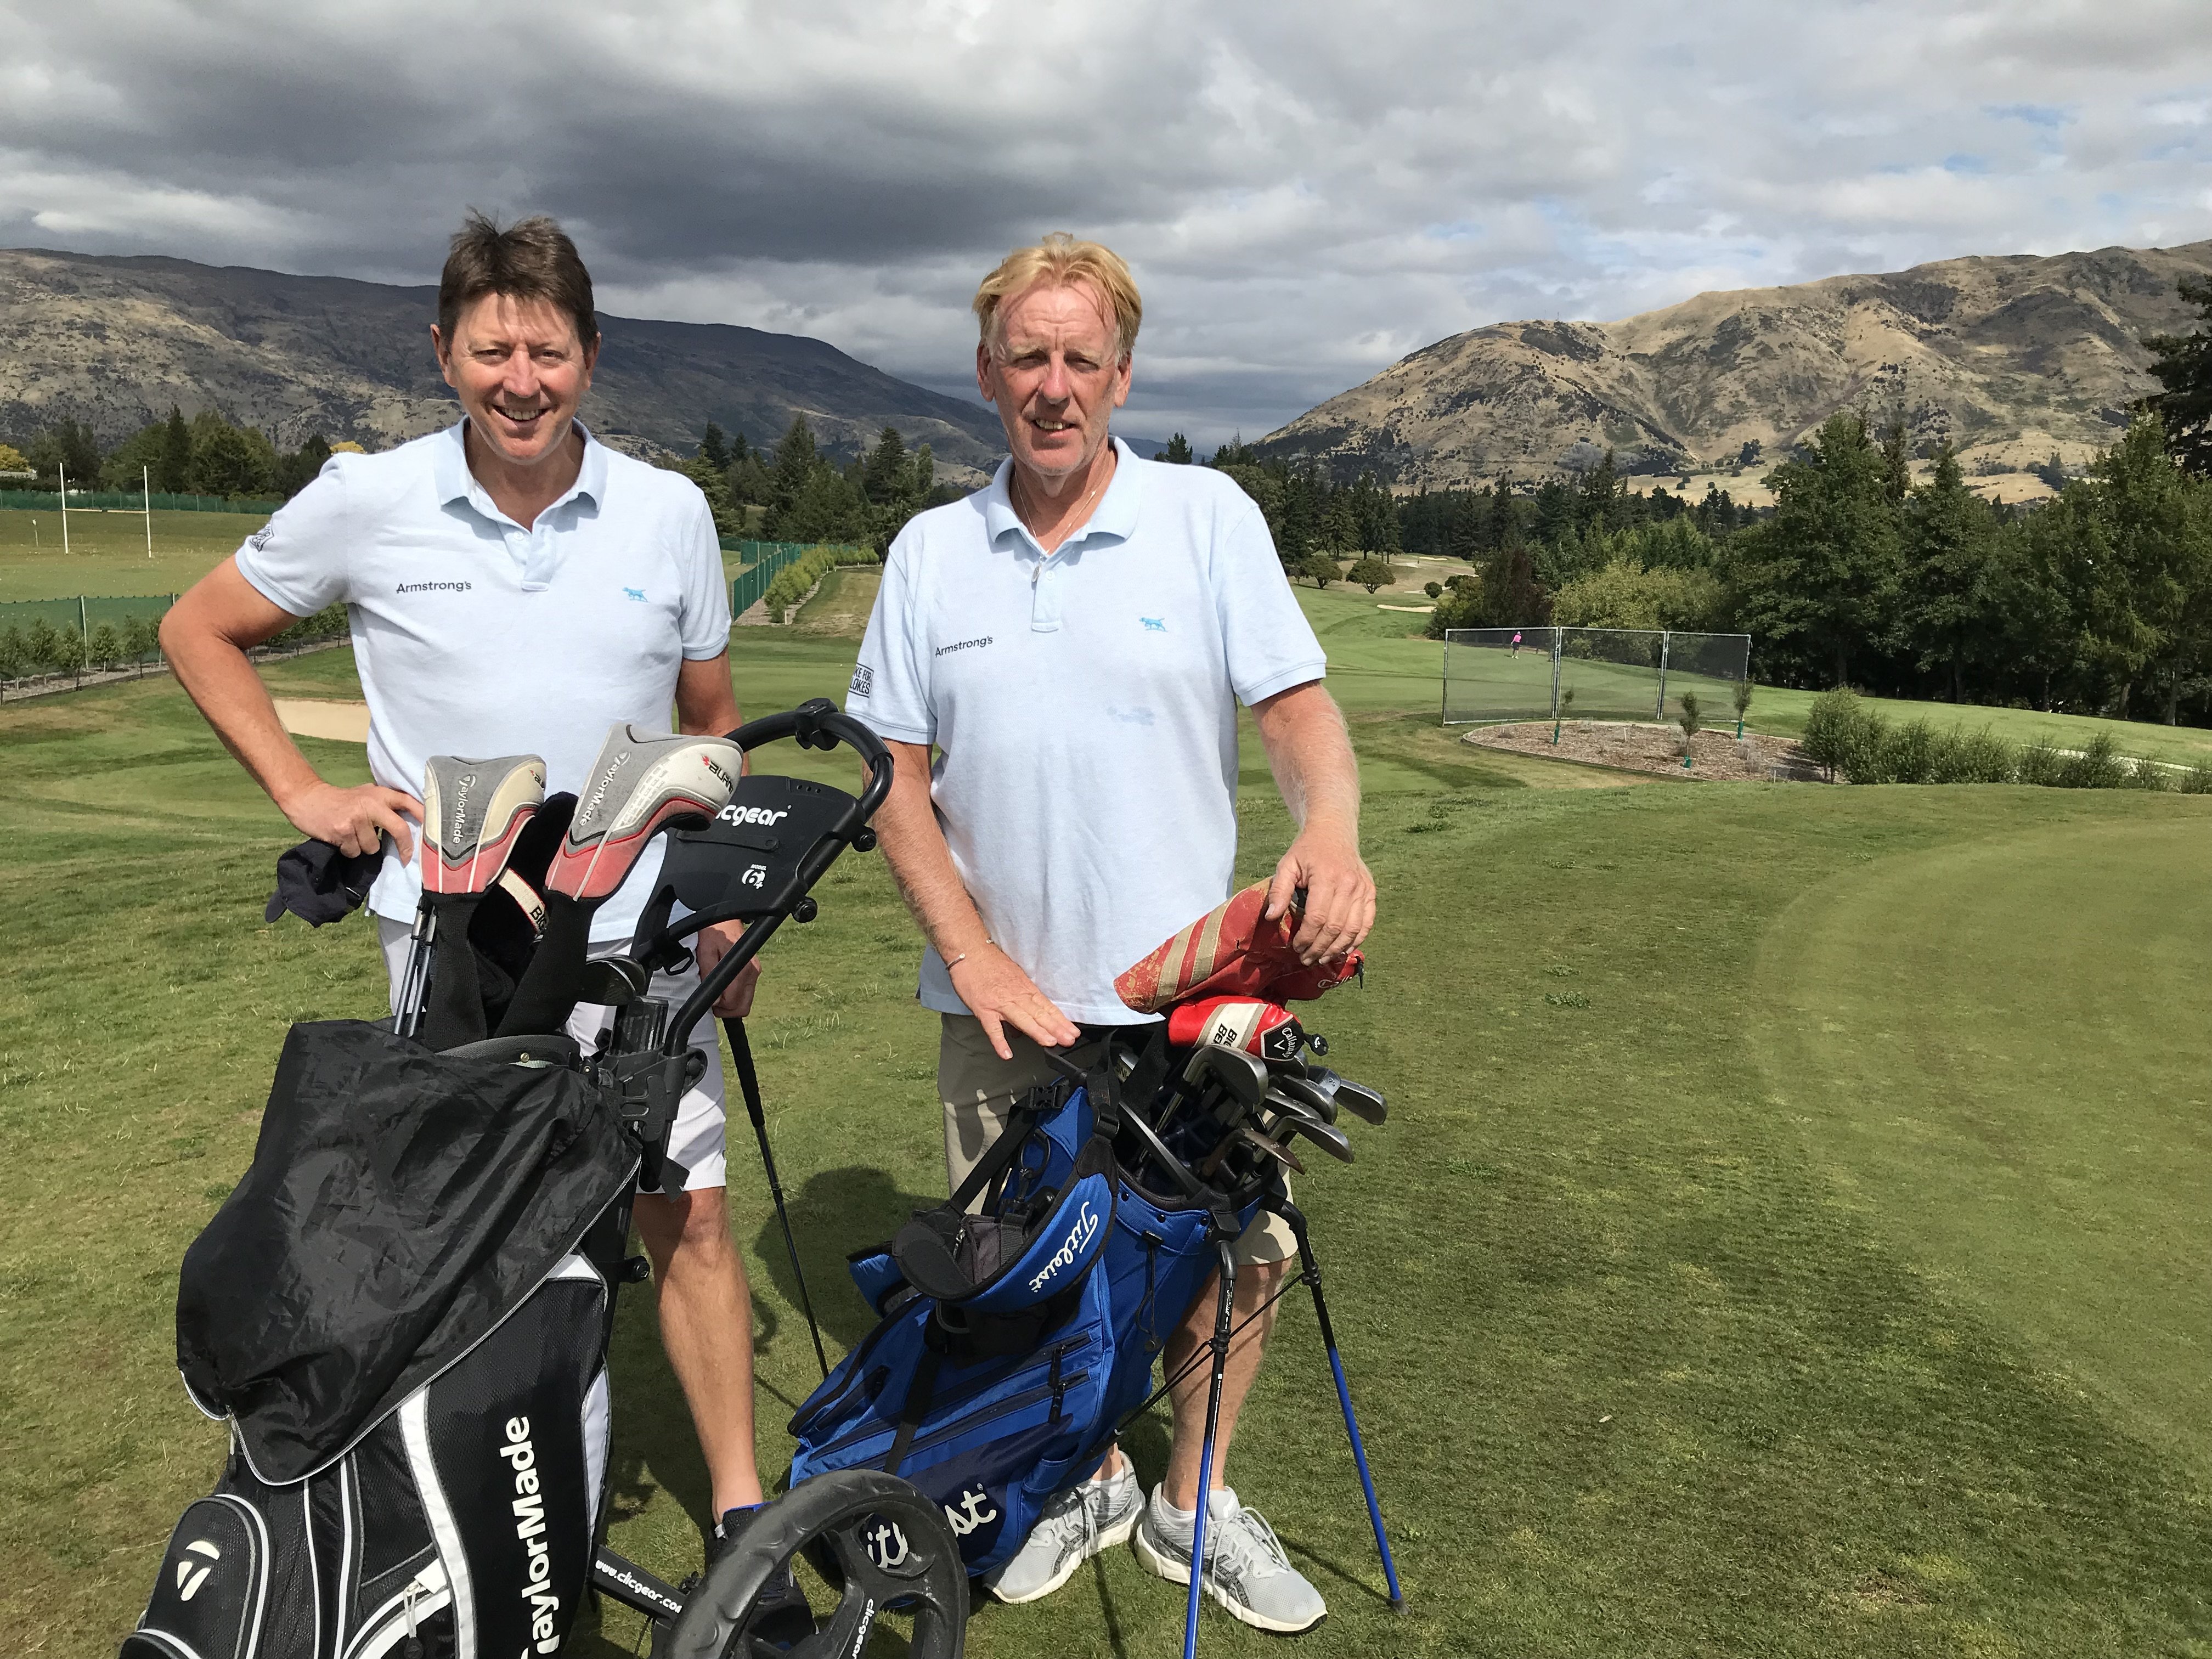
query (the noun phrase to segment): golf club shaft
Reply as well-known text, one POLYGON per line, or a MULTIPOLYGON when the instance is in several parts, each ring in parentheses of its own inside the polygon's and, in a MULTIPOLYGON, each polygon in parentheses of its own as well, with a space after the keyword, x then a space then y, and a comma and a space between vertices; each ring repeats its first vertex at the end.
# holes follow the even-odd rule
POLYGON ((435 941, 436 914, 425 904, 420 904, 400 992, 395 1030, 398 1036, 413 1038, 420 1034, 425 1012, 424 1005, 435 941))
POLYGON ((1212 1468, 1227 1359, 1231 1342, 1236 1270, 1230 1241, 1224 1239, 1217 1246, 1219 1257, 1219 1287, 1205 1435, 1203 1439, 1194 1526, 1182 1659, 1194 1659, 1200 1603, 1212 1468))
POLYGON ((1389 1596, 1394 1610, 1404 1612, 1405 1603, 1379 1505, 1379 1502, 1348 1389, 1348 1384, 1322 1291, 1320 1269, 1312 1255, 1307 1222, 1295 1205, 1285 1203, 1277 1211, 1291 1228, 1316 1311, 1386 1577, 1389 1596))
POLYGON ((755 1065, 743 1020, 735 1017, 725 1018, 724 1024, 749 1116, 756 1133, 772 1200, 781 1228, 801 1303, 823 1378, 826 1382, 830 1370, 796 1246, 785 1199, 766 1132, 763 1110, 755 1065))

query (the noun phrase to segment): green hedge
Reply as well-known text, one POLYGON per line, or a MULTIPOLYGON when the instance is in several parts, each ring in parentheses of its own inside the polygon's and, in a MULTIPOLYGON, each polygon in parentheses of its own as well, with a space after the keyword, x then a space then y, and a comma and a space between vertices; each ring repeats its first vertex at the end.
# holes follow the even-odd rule
POLYGON ((2212 765, 2182 769, 2117 754, 2111 733, 2099 731, 2078 750, 2063 750, 2047 744, 2014 744, 1989 729, 1939 728, 1922 718, 1894 723, 1869 708, 1852 691, 1839 689, 1814 699, 1801 744, 1807 756, 1836 778, 1853 784, 1926 784, 2002 783, 2077 788, 2134 787, 2156 792, 2212 793, 2212 765))
POLYGON ((825 545, 810 549, 793 562, 784 567, 769 583, 763 600, 772 619, 779 624, 787 620, 787 611, 800 603, 818 582, 840 562, 840 549, 825 545))

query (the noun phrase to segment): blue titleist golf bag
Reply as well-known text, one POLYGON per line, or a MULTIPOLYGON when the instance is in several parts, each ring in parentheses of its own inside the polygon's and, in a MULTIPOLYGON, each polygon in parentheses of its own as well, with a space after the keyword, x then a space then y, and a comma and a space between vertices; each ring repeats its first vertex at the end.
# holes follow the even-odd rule
POLYGON ((1034 1091, 948 1205, 918 1213, 891 1243, 851 1257, 853 1279, 884 1319, 798 1411, 789 1428, 799 1443, 790 1475, 793 1485, 832 1469, 872 1468, 900 1475, 945 1507, 970 1572, 986 1572, 1018 1550, 1046 1502, 1094 1469, 1123 1419, 1148 1401, 1154 1359, 1217 1264, 1217 1242, 1234 1237, 1281 1186, 1273 1177, 1226 1194, 1208 1190, 1167 1197, 1146 1190, 1122 1166, 1114 1139, 1128 1127, 1104 1072, 1079 1084, 1065 1079, 1034 1091))

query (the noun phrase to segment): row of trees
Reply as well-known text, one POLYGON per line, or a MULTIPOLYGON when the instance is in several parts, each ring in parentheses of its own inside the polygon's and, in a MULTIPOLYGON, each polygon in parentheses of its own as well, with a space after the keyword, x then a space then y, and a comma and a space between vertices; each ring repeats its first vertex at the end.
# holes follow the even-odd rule
POLYGON ((1744 632, 1753 635, 1755 675, 1765 682, 1808 686, 1853 684, 1893 695, 2179 720, 2212 716, 2212 482, 2184 470, 2160 416, 2148 411, 2054 498, 2034 507, 1999 506, 1974 494, 1947 445, 1924 482, 1912 483, 1899 432, 1875 432, 1859 413, 1838 414, 1765 479, 1777 499, 1772 512, 1717 537, 1684 514, 1613 530, 1577 529, 1548 544, 1510 538, 1440 599, 1431 628, 1542 624, 1744 632))
POLYGON ((111 449, 103 450, 89 425, 72 420, 58 421, 19 447, 0 442, 0 472, 29 471, 34 478, 7 481, 19 487, 54 489, 64 471, 71 489, 137 492, 143 483, 157 493, 244 499, 289 499, 314 477, 335 449, 361 450, 351 441, 331 445, 318 434, 295 451, 280 451, 263 431, 234 424, 212 410, 187 419, 174 405, 166 420, 151 422, 111 449))
POLYGON ((871 449, 842 464, 823 450, 805 416, 798 416, 770 452, 751 446, 742 432, 732 437, 710 421, 693 457, 664 459, 661 465, 690 476, 706 495, 722 534, 792 542, 873 544, 881 554, 906 520, 923 508, 958 498, 960 489, 938 482, 931 447, 925 442, 909 453, 898 429, 886 425, 871 449))

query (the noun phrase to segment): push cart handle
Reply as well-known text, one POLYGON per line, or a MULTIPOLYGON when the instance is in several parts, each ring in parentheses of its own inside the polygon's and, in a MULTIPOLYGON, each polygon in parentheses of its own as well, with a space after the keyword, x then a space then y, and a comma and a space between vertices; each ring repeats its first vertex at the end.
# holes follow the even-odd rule
MULTIPOLYGON (((767 743, 790 737, 803 747, 830 750, 842 742, 857 750, 868 769, 868 781, 860 793, 801 860, 787 893, 803 898, 848 846, 854 842, 890 793, 894 760, 884 744, 865 725, 836 709, 826 698, 813 698, 794 709, 761 717, 726 735, 747 752, 767 743)), ((688 1048, 692 1030, 747 963, 753 960, 790 911, 787 909, 762 915, 750 923, 733 947, 718 961, 675 1014, 665 1032, 661 1052, 673 1057, 688 1048)))

